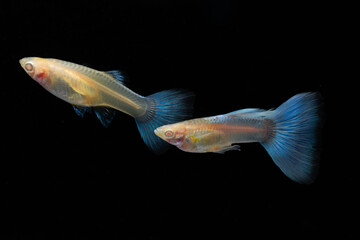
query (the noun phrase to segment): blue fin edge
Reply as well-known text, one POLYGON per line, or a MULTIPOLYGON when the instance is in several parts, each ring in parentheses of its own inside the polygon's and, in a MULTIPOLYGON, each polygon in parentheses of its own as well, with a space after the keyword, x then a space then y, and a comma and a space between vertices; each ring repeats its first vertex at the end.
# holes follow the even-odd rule
POLYGON ((319 93, 302 93, 294 96, 273 111, 269 111, 272 122, 271 130, 268 140, 261 143, 270 155, 277 166, 281 169, 284 174, 294 181, 303 184, 309 184, 314 181, 318 173, 319 159, 316 153, 316 145, 318 136, 319 120, 319 93))
POLYGON ((112 121, 114 117, 116 112, 114 109, 106 107, 93 107, 77 106, 73 105, 73 108, 76 114, 81 117, 83 118, 85 113, 90 113, 93 111, 104 127, 108 127, 112 121))
POLYGON ((105 73, 109 75, 115 79, 122 84, 124 84, 125 80, 125 77, 123 73, 117 70, 113 70, 111 71, 105 71, 105 73))

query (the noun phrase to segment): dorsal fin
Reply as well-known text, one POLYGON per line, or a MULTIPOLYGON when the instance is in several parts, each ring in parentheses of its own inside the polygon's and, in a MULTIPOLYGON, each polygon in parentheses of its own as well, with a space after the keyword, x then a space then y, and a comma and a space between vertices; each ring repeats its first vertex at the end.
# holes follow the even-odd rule
POLYGON ((109 75, 113 78, 115 79, 122 84, 124 84, 125 80, 125 77, 123 73, 117 70, 112 70, 114 71, 105 71, 105 73, 109 75))
POLYGON ((240 117, 245 116, 250 117, 257 117, 264 118, 268 116, 272 111, 270 110, 268 111, 263 109, 255 108, 246 108, 248 109, 243 109, 231 112, 225 115, 232 117, 240 117))

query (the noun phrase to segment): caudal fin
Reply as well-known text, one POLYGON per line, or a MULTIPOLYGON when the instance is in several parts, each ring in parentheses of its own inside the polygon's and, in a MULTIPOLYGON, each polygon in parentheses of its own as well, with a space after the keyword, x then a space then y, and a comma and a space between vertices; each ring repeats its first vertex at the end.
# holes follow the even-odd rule
POLYGON ((148 105, 149 106, 147 112, 142 116, 135 119, 139 131, 142 138, 145 143, 150 149, 156 153, 160 153, 164 151, 169 144, 158 137, 154 134, 154 130, 160 126, 169 124, 185 120, 191 117, 192 109, 192 102, 194 94, 190 92, 184 90, 176 89, 173 90, 167 90, 153 94, 147 97, 148 105))
POLYGON ((273 122, 270 130, 269 137, 266 141, 261 143, 265 148, 275 163, 283 172, 287 176, 295 182, 308 184, 313 182, 317 174, 318 166, 318 159, 316 156, 314 147, 317 141, 317 129, 319 126, 319 95, 316 93, 302 93, 294 96, 284 103, 271 113, 269 117, 273 122))

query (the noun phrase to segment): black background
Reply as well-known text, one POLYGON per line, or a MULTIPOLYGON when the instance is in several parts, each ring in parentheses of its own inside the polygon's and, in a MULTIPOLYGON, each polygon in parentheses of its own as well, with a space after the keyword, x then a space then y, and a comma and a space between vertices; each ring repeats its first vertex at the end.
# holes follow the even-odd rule
POLYGON ((355 209, 355 177, 347 159, 330 158, 329 130, 334 92, 330 82, 335 81, 335 74, 329 63, 336 59, 334 47, 335 43, 333 29, 337 27, 337 11, 321 5, 301 4, 261 4, 247 5, 231 0, 189 1, 129 1, 13 1, 1 7, 1 70, 2 134, 0 172, 0 239, 205 239, 212 237, 219 239, 239 239, 248 237, 280 237, 295 238, 323 237, 354 238, 356 221, 352 221, 355 209), (144 96, 166 89, 177 88, 189 89, 196 94, 195 117, 211 116, 249 107, 268 108, 276 107, 295 94, 308 91, 319 91, 323 98, 324 120, 321 138, 321 169, 317 180, 311 185, 300 185, 289 180, 275 165, 260 144, 242 144, 240 153, 235 151, 224 154, 189 154, 174 148, 157 157, 143 143, 132 118, 119 112, 109 128, 103 128, 94 115, 87 115, 82 119, 75 114, 71 106, 45 91, 21 69, 18 59, 31 56, 56 58, 85 65, 100 70, 121 70, 127 75, 127 87, 144 96))

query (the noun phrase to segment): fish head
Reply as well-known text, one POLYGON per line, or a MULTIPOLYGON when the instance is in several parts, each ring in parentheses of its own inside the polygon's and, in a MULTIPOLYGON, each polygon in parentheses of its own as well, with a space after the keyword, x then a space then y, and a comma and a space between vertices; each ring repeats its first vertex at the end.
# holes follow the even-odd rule
POLYGON ((166 125, 159 127, 154 130, 154 133, 159 137, 165 141, 175 146, 184 151, 189 152, 199 152, 198 143, 197 145, 198 140, 194 133, 193 129, 192 129, 191 125, 187 124, 188 120, 183 122, 166 125))
POLYGON ((175 124, 171 124, 162 126, 155 129, 154 132, 156 135, 165 141, 179 148, 182 146, 186 136, 186 129, 181 123, 177 123, 175 124))
POLYGON ((49 73, 49 62, 44 59, 36 57, 26 57, 28 58, 23 58, 19 61, 21 66, 29 76, 37 82, 42 86, 47 89, 50 89, 53 83, 49 73))

